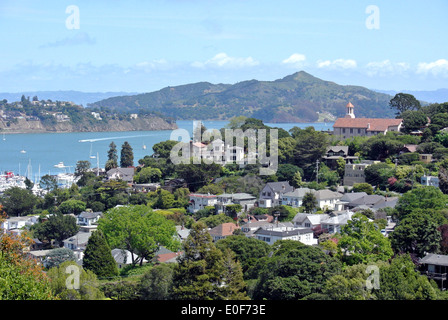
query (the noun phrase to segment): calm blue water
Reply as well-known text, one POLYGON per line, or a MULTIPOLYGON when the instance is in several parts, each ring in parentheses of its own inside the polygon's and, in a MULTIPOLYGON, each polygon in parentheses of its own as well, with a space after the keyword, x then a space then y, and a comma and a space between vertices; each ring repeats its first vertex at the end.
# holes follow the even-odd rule
MULTIPOLYGON (((89 157, 99 155, 98 159, 100 167, 104 167, 107 157, 107 152, 112 141, 117 145, 118 155, 120 154, 121 146, 126 140, 132 146, 134 154, 134 161, 137 166, 139 159, 152 154, 152 146, 158 142, 170 139, 171 129, 161 131, 140 131, 118 132, 70 133, 17 134, 6 134, 4 139, 0 134, 0 172, 12 171, 16 174, 25 175, 34 181, 40 175, 68 172, 73 173, 77 160, 90 160, 93 168, 97 166, 97 160, 89 157), (67 168, 54 168, 59 162, 63 162, 67 168), (21 149, 27 152, 22 154, 21 149), (145 144, 146 150, 142 149, 145 144)), ((295 126, 302 128, 313 126, 317 130, 327 130, 332 128, 333 123, 265 123, 269 126, 282 128, 288 131, 295 126)), ((207 129, 220 129, 226 125, 228 121, 202 121, 207 129)), ((188 130, 191 134, 193 130, 193 121, 177 121, 178 127, 188 130)))

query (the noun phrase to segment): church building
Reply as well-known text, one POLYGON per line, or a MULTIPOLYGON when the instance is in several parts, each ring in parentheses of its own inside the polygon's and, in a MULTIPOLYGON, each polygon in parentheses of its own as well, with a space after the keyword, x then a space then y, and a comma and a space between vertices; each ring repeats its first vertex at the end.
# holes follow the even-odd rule
POLYGON ((346 106, 346 114, 344 118, 338 118, 333 125, 334 130, 332 134, 340 136, 345 139, 355 136, 371 136, 381 134, 385 135, 389 131, 395 131, 399 132, 401 130, 403 119, 392 119, 370 118, 356 118, 354 112, 354 106, 350 101, 346 106))

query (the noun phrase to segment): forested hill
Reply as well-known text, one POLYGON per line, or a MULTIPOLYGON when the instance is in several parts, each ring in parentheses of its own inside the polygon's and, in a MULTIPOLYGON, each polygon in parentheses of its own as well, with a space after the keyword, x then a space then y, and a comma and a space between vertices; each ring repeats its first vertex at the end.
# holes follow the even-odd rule
POLYGON ((134 95, 113 97, 89 104, 89 107, 102 107, 121 112, 137 112, 141 110, 155 111, 170 117, 181 120, 202 119, 226 120, 232 117, 241 115, 258 118, 266 122, 306 122, 317 121, 321 113, 329 113, 334 116, 338 117, 345 114, 345 106, 350 100, 355 106, 355 113, 357 117, 376 117, 382 118, 395 116, 388 105, 392 96, 383 93, 379 93, 360 86, 344 85, 339 85, 333 82, 322 80, 302 71, 296 73, 274 81, 264 81, 252 80, 240 82, 232 85, 226 84, 214 84, 203 82, 172 87, 167 87, 155 92, 134 95))

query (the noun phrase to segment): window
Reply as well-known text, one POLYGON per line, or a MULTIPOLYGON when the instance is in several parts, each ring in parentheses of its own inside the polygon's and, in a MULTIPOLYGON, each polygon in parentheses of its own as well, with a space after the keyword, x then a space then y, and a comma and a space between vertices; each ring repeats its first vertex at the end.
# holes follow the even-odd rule
POLYGON ((309 223, 305 223, 305 227, 308 228, 312 227, 311 226, 311 224, 309 223))
POLYGON ((350 129, 350 133, 352 134, 353 133, 353 129, 351 127, 350 129))
POLYGON ((358 134, 360 134, 361 133, 361 129, 358 129, 358 134))
POLYGON ((342 131, 342 133, 345 133, 345 128, 343 128, 342 131))

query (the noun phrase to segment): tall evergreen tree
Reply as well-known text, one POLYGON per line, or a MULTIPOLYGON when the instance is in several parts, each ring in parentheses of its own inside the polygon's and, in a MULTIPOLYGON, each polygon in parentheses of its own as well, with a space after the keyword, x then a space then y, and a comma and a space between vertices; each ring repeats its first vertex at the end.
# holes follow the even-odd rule
POLYGON ((109 169, 118 167, 118 155, 116 146, 114 142, 112 141, 109 146, 109 150, 107 154, 108 158, 107 164, 108 162, 110 167, 109 169))
POLYGON ((114 259, 111 253, 111 250, 101 230, 98 230, 93 232, 89 239, 84 253, 85 253, 83 260, 83 268, 90 270, 96 274, 99 278, 113 277, 119 274, 118 268, 114 259))
POLYGON ((242 278, 241 267, 228 252, 225 256, 222 251, 215 246, 205 224, 201 222, 198 222, 193 225, 189 236, 184 243, 184 255, 180 257, 174 271, 173 278, 172 298, 176 300, 209 300, 232 299, 242 299, 246 297, 245 293, 242 291, 245 286, 242 278))
POLYGON ((133 166, 134 162, 134 159, 133 150, 129 143, 126 141, 125 141, 122 146, 120 160, 120 167, 122 167, 124 168, 133 166))

